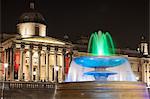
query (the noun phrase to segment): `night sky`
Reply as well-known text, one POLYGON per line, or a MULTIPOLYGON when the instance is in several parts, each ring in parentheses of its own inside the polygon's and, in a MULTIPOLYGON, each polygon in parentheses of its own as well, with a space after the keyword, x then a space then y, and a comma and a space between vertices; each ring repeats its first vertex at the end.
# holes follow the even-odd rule
MULTIPOLYGON (((100 30, 105 31, 109 31, 113 38, 116 43, 117 47, 121 48, 125 48, 136 49, 140 40, 140 38, 143 34, 146 37, 148 37, 148 0, 99 0, 94 2, 94 0, 90 0, 91 2, 80 0, 72 0, 68 1, 62 0, 58 2, 58 0, 57 1, 51 0, 36 0, 39 12, 45 17, 48 28, 47 34, 50 36, 59 38, 64 36, 66 34, 68 35, 70 39, 75 40, 79 39, 80 35, 86 36, 90 36, 91 33, 100 30)), ((2 32, 11 33, 16 33, 16 26, 17 20, 22 13, 24 12, 25 8, 26 5, 25 0, 2 0, 2 32)))

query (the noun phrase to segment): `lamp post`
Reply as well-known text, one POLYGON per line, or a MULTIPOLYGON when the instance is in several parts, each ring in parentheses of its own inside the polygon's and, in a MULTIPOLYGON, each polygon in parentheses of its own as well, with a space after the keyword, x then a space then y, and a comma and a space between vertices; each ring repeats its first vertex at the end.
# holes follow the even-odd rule
POLYGON ((33 80, 36 81, 36 71, 33 71, 33 80))
POLYGON ((8 67, 8 63, 4 63, 4 72, 3 77, 4 75, 2 88, 2 94, 1 92, 2 96, 1 94, 1 99, 4 99, 4 90, 5 86, 4 83, 5 85, 4 78, 6 82, 6 70, 8 67))
POLYGON ((58 74, 59 66, 55 66, 56 74, 56 83, 60 82, 58 80, 58 74))
POLYGON ((4 63, 4 78, 6 82, 6 71, 8 67, 8 63, 4 63))

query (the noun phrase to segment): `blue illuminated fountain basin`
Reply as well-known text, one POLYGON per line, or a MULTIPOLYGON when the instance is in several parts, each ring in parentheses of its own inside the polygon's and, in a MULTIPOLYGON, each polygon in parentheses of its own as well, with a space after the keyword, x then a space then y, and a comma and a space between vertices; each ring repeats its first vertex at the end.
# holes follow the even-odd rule
POLYGON ((93 68, 103 68, 114 67, 122 64, 127 61, 127 59, 123 57, 111 56, 80 56, 82 57, 78 57, 74 58, 74 61, 78 64, 84 67, 93 68))
POLYGON ((105 70, 103 71, 92 71, 84 73, 86 75, 90 75, 95 76, 93 77, 97 80, 107 80, 108 76, 111 75, 117 74, 117 73, 110 71, 105 70))
POLYGON ((108 71, 107 72, 106 68, 119 66, 120 65, 126 62, 127 60, 127 59, 123 57, 111 56, 82 56, 80 57, 74 58, 74 60, 77 64, 82 66, 85 67, 92 68, 96 68, 94 69, 96 70, 87 72, 83 73, 86 75, 90 75, 94 76, 95 80, 107 80, 108 76, 111 75, 117 74, 116 72, 108 71))

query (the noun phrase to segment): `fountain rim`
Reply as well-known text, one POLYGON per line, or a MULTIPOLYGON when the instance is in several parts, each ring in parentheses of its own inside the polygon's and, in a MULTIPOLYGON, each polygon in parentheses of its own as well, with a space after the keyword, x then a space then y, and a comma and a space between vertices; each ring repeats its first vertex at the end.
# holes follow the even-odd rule
POLYGON ((120 57, 128 59, 122 55, 115 55, 117 54, 111 55, 94 55, 90 53, 87 53, 87 55, 82 56, 78 56, 74 58, 81 57, 115 57, 113 58, 118 57, 120 57))
POLYGON ((105 68, 106 66, 106 68, 110 67, 114 67, 122 64, 126 62, 125 61, 127 60, 127 58, 120 56, 82 56, 78 57, 75 57, 74 59, 75 63, 84 67, 95 68, 99 67, 102 68, 102 67, 105 68), (88 61, 91 61, 90 65, 88 65, 87 64, 88 61), (101 65, 100 62, 104 64, 105 65, 101 65), (114 62, 112 64, 109 62, 114 62), (86 60, 87 62, 85 62, 85 58, 86 60), (95 65, 91 65, 92 63, 95 65), (118 64, 119 65, 116 64, 117 62, 118 64), (98 62, 100 63, 95 63, 98 62), (81 59, 83 60, 80 60, 81 59), (94 62, 95 61, 97 62, 94 62), (105 63, 106 62, 108 63, 105 63))

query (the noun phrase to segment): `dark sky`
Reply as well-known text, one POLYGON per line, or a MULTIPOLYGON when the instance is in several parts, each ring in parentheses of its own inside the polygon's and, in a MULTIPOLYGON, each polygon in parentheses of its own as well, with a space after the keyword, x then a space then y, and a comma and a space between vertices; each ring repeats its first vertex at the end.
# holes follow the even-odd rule
MULTIPOLYGON (((78 37, 82 35, 84 36, 88 36, 93 32, 98 30, 109 31, 113 38, 116 43, 117 47, 126 48, 128 47, 132 49, 136 49, 138 44, 140 40, 140 36, 145 35, 143 36, 148 37, 148 0, 98 0, 97 2, 93 0, 90 0, 90 2, 81 0, 72 0, 68 1, 62 0, 58 2, 58 0, 57 1, 51 0, 35 0, 38 1, 38 7, 39 11, 45 18, 48 26, 48 30, 47 34, 51 36, 58 37, 63 37, 66 33, 71 39, 76 40, 78 37)), ((16 25, 18 17, 24 12, 25 8, 25 0, 2 0, 2 32, 11 33, 17 32, 16 31, 16 25)))

